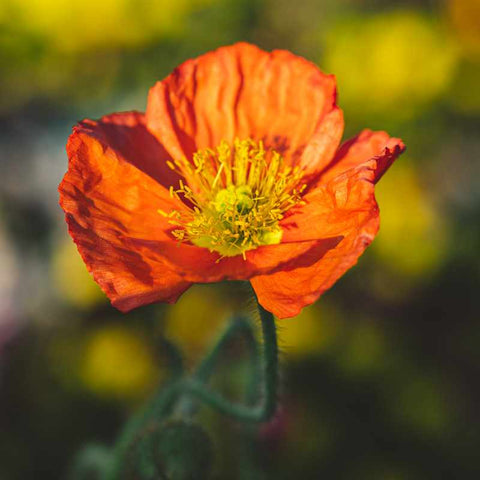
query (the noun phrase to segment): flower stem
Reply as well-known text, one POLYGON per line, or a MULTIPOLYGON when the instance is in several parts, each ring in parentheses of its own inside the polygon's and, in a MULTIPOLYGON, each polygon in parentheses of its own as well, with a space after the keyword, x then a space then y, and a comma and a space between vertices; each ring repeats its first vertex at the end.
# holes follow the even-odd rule
POLYGON ((255 341, 251 327, 248 319, 241 317, 236 317, 226 331, 222 335, 217 343, 201 363, 194 374, 194 378, 205 383, 207 381, 213 372, 218 357, 225 346, 237 333, 241 333, 247 342, 248 347, 252 349, 252 343, 255 341))
MULTIPOLYGON (((259 374, 258 358, 259 356, 257 344, 249 319, 240 316, 234 318, 228 327, 222 334, 216 344, 203 360, 193 375, 190 382, 194 383, 198 383, 198 387, 193 387, 193 389, 202 388, 208 381, 214 370, 218 360, 223 350, 228 344, 237 334, 241 334, 244 338, 251 358, 251 374, 248 385, 246 399, 248 403, 252 402, 252 396, 256 394, 259 374)), ((184 416, 192 416, 195 411, 195 403, 193 397, 199 395, 192 391, 188 381, 186 387, 186 392, 180 400, 177 410, 184 416)))
MULTIPOLYGON (((278 351, 275 321, 272 314, 264 309, 257 301, 262 328, 263 344, 263 377, 264 387, 263 396, 259 404, 252 406, 233 403, 216 393, 207 389, 204 384, 202 376, 210 371, 213 365, 213 361, 218 353, 218 348, 213 349, 214 356, 209 355, 202 365, 199 370, 201 374, 185 381, 184 388, 187 392, 198 397, 207 404, 222 413, 240 421, 251 422, 264 422, 269 420, 275 412, 277 405, 278 375, 278 351)), ((218 347, 223 342, 219 342, 218 347)))
MULTIPOLYGON (((102 478, 110 480, 119 478, 135 456, 135 452, 149 452, 157 430, 162 428, 166 418, 191 417, 195 412, 194 399, 202 401, 216 410, 241 422, 256 423, 269 421, 277 409, 278 371, 278 353, 276 327, 273 315, 262 307, 257 301, 263 339, 262 360, 261 366, 258 345, 249 320, 243 317, 237 317, 222 335, 217 343, 190 378, 179 378, 183 369, 180 353, 168 342, 163 345, 169 358, 172 369, 172 377, 169 383, 155 396, 151 402, 128 423, 113 452, 113 460, 102 478), (213 372, 221 353, 235 334, 242 334, 247 342, 251 360, 251 372, 244 403, 234 403, 208 388, 206 384, 213 372), (260 393, 258 386, 262 383, 264 387, 260 393)), ((148 456, 143 459, 147 466, 146 471, 154 466, 148 456)))
POLYGON ((262 412, 261 421, 266 421, 270 419, 277 409, 279 375, 278 352, 277 338, 275 321, 272 313, 267 311, 259 303, 255 295, 257 303, 262 326, 264 357, 264 379, 265 383, 264 402, 262 412))

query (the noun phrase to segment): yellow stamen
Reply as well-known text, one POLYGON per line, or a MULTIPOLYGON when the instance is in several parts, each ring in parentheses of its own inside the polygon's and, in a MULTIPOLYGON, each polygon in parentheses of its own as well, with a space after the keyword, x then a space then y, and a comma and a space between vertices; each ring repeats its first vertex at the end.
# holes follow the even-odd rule
POLYGON ((170 223, 179 227, 171 233, 180 241, 188 241, 198 246, 220 253, 221 257, 241 255, 245 258, 245 252, 263 245, 279 244, 283 233, 278 223, 289 209, 301 202, 301 195, 306 186, 300 184, 303 173, 298 167, 285 166, 282 156, 274 150, 265 150, 262 142, 235 139, 232 147, 224 140, 215 150, 207 149, 197 151, 193 156, 193 162, 183 159, 169 162, 169 166, 178 172, 184 180, 180 179, 178 189, 170 188, 170 195, 178 199, 180 195, 191 205, 185 213, 174 211, 167 214, 159 209, 159 213, 172 219, 170 223))

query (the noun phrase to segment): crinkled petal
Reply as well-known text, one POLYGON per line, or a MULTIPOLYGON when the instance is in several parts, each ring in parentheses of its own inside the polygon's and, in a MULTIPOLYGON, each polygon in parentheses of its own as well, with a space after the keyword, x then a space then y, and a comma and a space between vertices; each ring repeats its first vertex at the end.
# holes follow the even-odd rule
POLYGON ((232 142, 233 138, 263 140, 267 146, 280 152, 291 162, 299 160, 306 145, 315 137, 318 153, 315 159, 309 154, 304 158, 315 163, 328 163, 339 143, 343 129, 343 120, 340 110, 335 106, 336 88, 334 76, 324 74, 312 63, 287 51, 279 50, 267 52, 247 43, 238 43, 232 46, 224 47, 183 63, 168 77, 154 86, 150 92, 146 116, 149 128, 165 146, 174 158, 184 157, 190 158, 197 149, 216 146, 223 140, 232 142))
POLYGON ((217 252, 210 253, 207 249, 187 244, 180 245, 170 241, 153 243, 145 240, 131 239, 128 244, 131 249, 137 251, 145 258, 158 255, 157 251, 161 251, 162 260, 173 270, 181 273, 182 278, 191 282, 209 283, 225 280, 235 280, 248 279, 254 276, 290 268, 292 264, 310 264, 314 258, 326 249, 333 248, 343 237, 339 235, 319 239, 304 241, 296 241, 274 245, 266 245, 247 252, 245 260, 241 255, 221 258, 217 252))
POLYGON ((87 119, 81 122, 77 129, 94 138, 121 156, 122 160, 129 163, 148 175, 168 189, 172 185, 177 185, 180 177, 168 167, 166 161, 170 158, 165 148, 146 128, 145 115, 139 112, 124 112, 104 116, 99 121, 95 121, 87 119))
POLYGON ((280 223, 283 230, 283 242, 303 242, 341 235, 345 236, 362 224, 377 210, 374 194, 374 186, 373 182, 377 166, 376 160, 373 159, 351 169, 307 193, 303 198, 304 204, 293 208, 290 212, 280 223))
POLYGON ((246 260, 239 256, 220 259, 219 254, 206 249, 183 243, 179 244, 170 233, 175 227, 159 211, 185 210, 185 205, 171 196, 161 183, 165 172, 154 161, 165 162, 163 149, 145 128, 142 115, 137 113, 124 113, 102 118, 99 122, 85 121, 75 128, 68 142, 69 169, 60 186, 60 203, 65 212, 70 231, 87 266, 114 305, 124 311, 152 301, 173 301, 193 282, 213 282, 226 279, 245 279, 284 268, 294 261, 304 264, 309 262, 313 252, 320 252, 341 241, 341 237, 265 246, 246 253, 246 260))
POLYGON ((374 183, 376 168, 376 161, 372 160, 356 168, 351 169, 310 193, 307 199, 307 203, 286 219, 283 224, 286 240, 303 240, 343 234, 343 238, 338 244, 324 253, 307 266, 295 266, 291 269, 276 272, 272 274, 258 276, 251 279, 252 285, 262 306, 280 318, 292 317, 298 314, 304 306, 311 304, 354 264, 376 235, 379 224, 378 207, 374 197, 374 183))
POLYGON ((374 181, 377 182, 398 156, 405 150, 405 146, 400 139, 391 137, 385 131, 373 131, 366 129, 356 136, 342 144, 331 163, 327 166, 321 174, 319 179, 319 183, 324 183, 344 172, 363 163, 372 158, 376 159, 376 168, 374 181))
POLYGON ((303 170, 305 183, 310 184, 312 179, 331 162, 339 145, 343 134, 344 122, 342 110, 337 107, 324 116, 304 150, 298 163, 303 170))
POLYGON ((160 163, 163 152, 157 141, 145 128, 142 115, 133 112, 104 117, 100 122, 86 121, 75 128, 68 143, 69 168, 59 188, 61 206, 65 212, 69 230, 89 270, 115 306, 125 311, 140 305, 157 301, 174 301, 190 284, 164 262, 161 257, 147 258, 129 248, 129 237, 148 239, 152 241, 165 241, 169 239, 167 220, 158 213, 158 209, 182 208, 183 204, 171 198, 167 190, 156 179, 161 180, 162 167, 155 164, 155 159, 160 163))
MULTIPOLYGON (((89 270, 98 284, 109 298, 114 306, 124 313, 140 306, 156 302, 162 302, 173 303, 192 284, 182 279, 179 275, 160 260, 147 259, 134 250, 127 247, 121 237, 116 240, 112 238, 102 238, 101 232, 91 230, 89 226, 83 226, 77 222, 77 218, 68 212, 66 216, 69 227, 69 233, 74 239, 80 253, 89 270)), ((105 223, 103 228, 108 228, 105 223)), ((112 223, 111 228, 116 228, 112 223)))

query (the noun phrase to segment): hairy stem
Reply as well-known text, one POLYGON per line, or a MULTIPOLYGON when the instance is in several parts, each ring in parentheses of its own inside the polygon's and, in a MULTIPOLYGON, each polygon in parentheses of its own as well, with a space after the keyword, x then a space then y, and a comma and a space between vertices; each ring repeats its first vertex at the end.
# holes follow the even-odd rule
MULTIPOLYGON (((262 307, 257 301, 262 330, 263 342, 263 356, 262 360, 263 374, 263 389, 262 396, 258 404, 253 406, 233 403, 216 393, 206 388, 203 379, 210 374, 215 358, 219 351, 216 347, 213 351, 214 355, 209 355, 198 370, 196 376, 185 381, 183 388, 189 393, 196 396, 210 406, 216 409, 221 413, 232 417, 239 421, 254 422, 264 422, 269 420, 275 412, 277 406, 278 376, 278 351, 275 321, 273 315, 262 307)), ((222 340, 217 346, 222 346, 222 340)))

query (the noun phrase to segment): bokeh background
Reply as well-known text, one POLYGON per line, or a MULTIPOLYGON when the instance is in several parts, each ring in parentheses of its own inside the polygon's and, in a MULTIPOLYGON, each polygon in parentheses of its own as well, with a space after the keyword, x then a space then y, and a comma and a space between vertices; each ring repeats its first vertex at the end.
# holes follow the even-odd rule
MULTIPOLYGON (((91 279, 70 240, 58 202, 57 186, 68 165, 64 147, 73 124, 84 117, 95 118, 113 111, 145 109, 147 89, 184 60, 225 44, 245 39, 267 49, 286 48, 318 64, 324 71, 337 74, 340 104, 346 117, 346 138, 365 127, 384 130, 403 139, 409 148, 377 186, 383 221, 380 234, 358 264, 313 306, 294 319, 278 321, 283 367, 282 410, 275 421, 246 445, 241 443, 238 426, 206 410, 200 420, 215 444, 214 479, 328 479, 364 480, 480 479, 480 408, 479 248, 480 244, 480 2, 476 0, 294 0, 82 0, 0 0, 0 480, 64 479, 75 452, 88 442, 112 443, 124 422, 169 374, 159 340, 164 335, 180 344, 191 366, 226 322, 231 312, 244 306, 249 292, 237 283, 195 286, 174 306, 145 307, 125 316, 114 310, 91 279)), ((217 377, 218 388, 235 393, 242 383, 241 349, 232 349, 217 377)))

